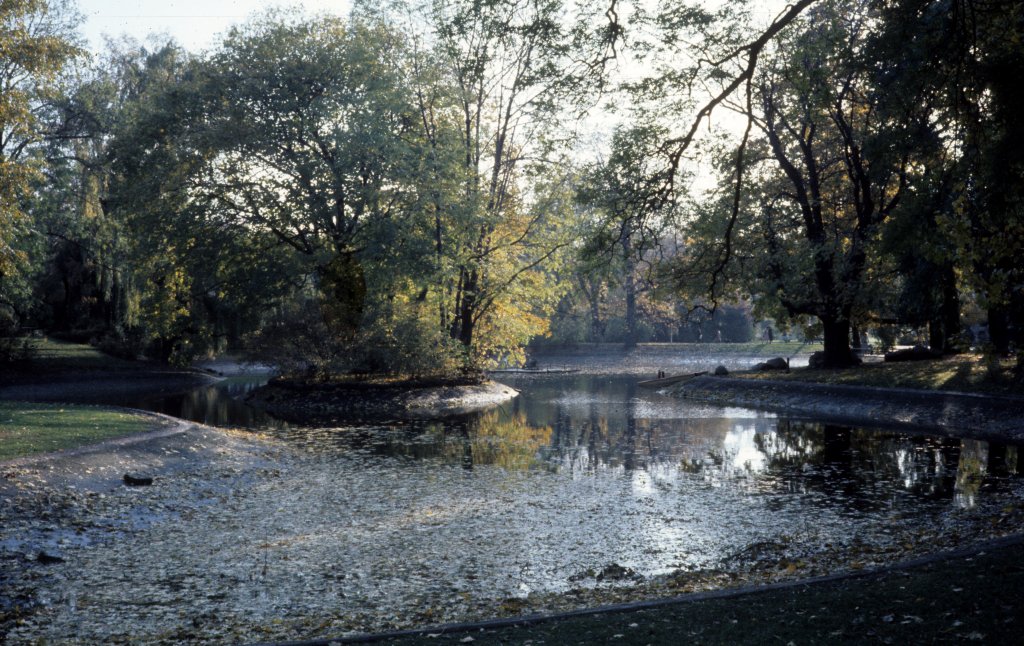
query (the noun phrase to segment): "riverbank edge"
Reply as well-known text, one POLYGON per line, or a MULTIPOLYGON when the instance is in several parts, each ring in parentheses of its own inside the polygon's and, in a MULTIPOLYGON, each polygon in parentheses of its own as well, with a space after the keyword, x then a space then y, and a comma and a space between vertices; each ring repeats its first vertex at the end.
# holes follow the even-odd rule
POLYGON ((794 416, 804 416, 839 423, 891 428, 908 431, 927 432, 990 439, 1024 441, 1024 398, 931 390, 823 384, 810 382, 768 380, 717 376, 698 376, 662 391, 678 398, 719 406, 731 406, 758 409, 794 416))
POLYGON ((408 384, 376 386, 364 383, 344 384, 294 384, 284 381, 274 381, 255 390, 246 398, 247 402, 284 421, 295 423, 306 423, 333 420, 340 418, 363 419, 421 419, 459 416, 481 411, 501 404, 518 396, 518 391, 502 383, 487 379, 477 383, 429 385, 418 386, 408 384))

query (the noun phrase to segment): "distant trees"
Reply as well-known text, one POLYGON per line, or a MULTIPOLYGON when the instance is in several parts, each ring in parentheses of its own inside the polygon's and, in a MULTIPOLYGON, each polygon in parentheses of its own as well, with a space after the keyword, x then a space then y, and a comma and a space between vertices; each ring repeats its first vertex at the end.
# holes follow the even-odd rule
POLYGON ((617 130, 612 136, 609 158, 590 165, 578 192, 578 198, 592 218, 587 224, 587 238, 580 253, 585 263, 606 263, 617 268, 616 275, 625 295, 625 342, 628 347, 639 341, 637 301, 640 289, 638 272, 640 264, 652 265, 644 255, 657 249, 665 232, 673 230, 673 210, 669 207, 660 209, 654 194, 659 183, 658 170, 649 161, 658 143, 666 134, 657 126, 647 125, 617 130))

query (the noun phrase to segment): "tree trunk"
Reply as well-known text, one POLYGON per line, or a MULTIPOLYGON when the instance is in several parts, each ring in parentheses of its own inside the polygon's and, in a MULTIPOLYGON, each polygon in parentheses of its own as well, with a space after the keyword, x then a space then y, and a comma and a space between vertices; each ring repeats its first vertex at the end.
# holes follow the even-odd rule
POLYGON ((990 341, 994 348, 996 353, 1000 355, 1005 355, 1009 354, 1010 337, 1009 323, 1005 308, 998 306, 991 306, 988 310, 988 324, 990 341))
POLYGON ((475 325, 476 305, 476 292, 478 281, 476 270, 470 272, 466 279, 458 315, 458 333, 457 340, 468 349, 472 346, 475 325))
POLYGON ((604 327, 600 317, 599 300, 596 297, 590 301, 591 327, 591 342, 598 342, 603 341, 604 327))
POLYGON ((367 288, 363 267, 357 256, 353 252, 344 251, 336 254, 334 258, 320 270, 321 278, 321 299, 324 321, 333 333, 346 340, 353 339, 360 328, 365 308, 367 288))
POLYGON ((844 318, 827 319, 821 318, 824 331, 824 367, 835 368, 843 368, 858 364, 850 348, 850 321, 844 318))
POLYGON ((960 306, 959 297, 956 286, 956 278, 953 266, 949 264, 939 268, 939 301, 929 322, 929 344, 932 350, 945 353, 951 351, 960 332, 959 310, 960 306))
POLYGON ((627 348, 635 347, 638 339, 637 326, 636 299, 636 289, 630 236, 626 235, 622 239, 622 245, 625 269, 624 284, 626 312, 625 310, 626 335, 625 344, 627 348))

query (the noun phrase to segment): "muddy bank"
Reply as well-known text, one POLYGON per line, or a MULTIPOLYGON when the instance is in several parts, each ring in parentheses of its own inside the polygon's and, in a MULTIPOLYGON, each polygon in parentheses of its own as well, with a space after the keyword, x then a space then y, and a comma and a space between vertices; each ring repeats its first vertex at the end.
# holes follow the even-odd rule
POLYGON ((747 407, 852 424, 889 427, 913 431, 933 431, 950 434, 1017 440, 1024 440, 1024 398, 992 396, 906 389, 888 389, 857 386, 828 385, 788 381, 755 380, 701 375, 667 390, 680 398, 717 405, 747 407))
POLYGON ((480 411, 512 399, 518 395, 518 391, 501 383, 487 380, 480 383, 414 384, 381 385, 364 383, 323 384, 276 379, 248 395, 247 402, 285 421, 300 423, 322 423, 340 420, 419 419, 453 416, 480 411))

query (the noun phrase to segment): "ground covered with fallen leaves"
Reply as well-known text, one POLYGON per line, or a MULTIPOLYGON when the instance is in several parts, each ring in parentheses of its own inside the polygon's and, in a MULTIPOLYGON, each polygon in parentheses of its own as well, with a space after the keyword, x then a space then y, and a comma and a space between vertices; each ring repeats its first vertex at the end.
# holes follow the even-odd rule
POLYGON ((375 641, 391 644, 559 644, 677 645, 682 644, 866 644, 977 643, 1007 644, 1020 642, 1024 596, 1024 541, 1019 539, 1008 545, 987 548, 968 555, 938 559, 912 566, 825 581, 725 594, 708 598, 688 598, 647 607, 609 611, 497 626, 431 631, 375 641))

